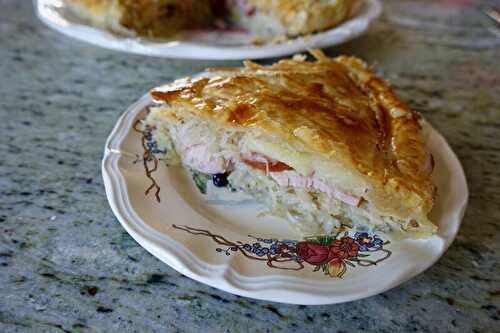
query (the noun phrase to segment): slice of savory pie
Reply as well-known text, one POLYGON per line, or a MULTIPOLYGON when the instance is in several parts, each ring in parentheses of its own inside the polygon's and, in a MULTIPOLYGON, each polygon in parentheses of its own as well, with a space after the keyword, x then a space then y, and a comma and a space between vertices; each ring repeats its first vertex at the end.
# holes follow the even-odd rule
POLYGON ((131 35, 136 34, 141 36, 156 37, 164 37, 169 36, 180 30, 193 29, 210 25, 214 18, 210 0, 66 0, 70 10, 75 14, 86 20, 91 24, 100 28, 127 35, 131 35))
POLYGON ((214 0, 65 0, 71 11, 77 15, 87 20, 93 25, 122 34, 135 34, 152 37, 166 37, 183 30, 208 27, 229 18, 236 21, 236 25, 243 27, 255 34, 272 37, 281 36, 295 36, 307 34, 334 27, 349 17, 356 6, 357 0, 214 0))
POLYGON ((184 167, 203 174, 213 176, 216 184, 246 192, 268 205, 270 213, 287 218, 305 234, 332 233, 344 225, 351 225, 361 230, 371 228, 402 233, 411 237, 425 237, 435 232, 437 227, 426 217, 433 206, 435 189, 431 181, 433 160, 424 143, 418 115, 396 97, 386 82, 377 76, 359 59, 346 56, 331 58, 314 49, 315 62, 308 62, 303 55, 281 61, 271 66, 263 66, 247 61, 244 68, 213 69, 210 76, 182 79, 155 89, 151 93, 154 103, 143 125, 150 130, 159 147, 166 152, 165 158, 171 164, 180 161, 184 167))

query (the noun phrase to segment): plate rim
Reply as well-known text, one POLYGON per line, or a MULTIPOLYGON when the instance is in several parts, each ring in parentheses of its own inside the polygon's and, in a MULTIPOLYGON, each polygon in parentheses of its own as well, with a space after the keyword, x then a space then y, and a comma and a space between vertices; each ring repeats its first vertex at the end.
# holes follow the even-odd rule
POLYGON ((43 7, 55 0, 33 0, 38 18, 46 25, 52 29, 67 36, 102 48, 140 55, 181 59, 218 60, 230 60, 259 59, 284 56, 300 52, 312 48, 320 48, 338 45, 360 36, 369 28, 370 24, 381 15, 383 6, 380 0, 363 0, 367 5, 366 12, 352 18, 333 28, 304 37, 300 37, 287 42, 274 45, 270 44, 260 47, 244 46, 224 47, 181 41, 171 41, 160 43, 155 43, 144 39, 132 37, 118 37, 113 33, 94 27, 78 24, 73 24, 67 21, 63 23, 54 21, 43 7), (330 39, 337 36, 336 42, 330 39))
POLYGON ((232 268, 230 262, 220 265, 214 265, 204 262, 190 251, 188 247, 165 234, 159 232, 148 226, 134 211, 126 194, 126 183, 117 166, 118 161, 122 155, 120 151, 116 149, 131 131, 131 126, 137 117, 152 100, 147 93, 133 104, 120 116, 106 142, 102 164, 102 174, 107 198, 113 212, 125 230, 145 249, 163 262, 179 272, 197 281, 230 293, 256 299, 292 304, 311 305, 318 305, 342 303, 361 299, 382 293, 399 285, 420 274, 432 266, 442 257, 457 235, 461 223, 467 207, 469 192, 465 173, 458 158, 442 135, 429 124, 430 128, 441 142, 449 155, 459 167, 457 176, 463 183, 465 191, 462 195, 459 202, 454 203, 453 218, 453 226, 445 237, 438 236, 443 240, 438 255, 424 264, 410 267, 403 271, 399 271, 397 278, 390 279, 378 288, 363 290, 359 292, 339 295, 337 289, 334 296, 324 289, 331 283, 327 281, 315 281, 315 285, 311 285, 309 280, 303 278, 286 276, 275 274, 260 278, 246 277, 240 274, 232 268))

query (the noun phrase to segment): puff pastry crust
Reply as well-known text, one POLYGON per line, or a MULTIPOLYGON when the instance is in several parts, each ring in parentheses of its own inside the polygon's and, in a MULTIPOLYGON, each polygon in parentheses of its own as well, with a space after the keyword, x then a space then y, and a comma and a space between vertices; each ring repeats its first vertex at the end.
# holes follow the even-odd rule
POLYGON ((396 97, 388 83, 371 71, 364 62, 354 57, 344 56, 329 58, 318 50, 312 50, 315 61, 307 61, 305 56, 296 56, 292 59, 282 60, 270 66, 262 66, 246 60, 244 68, 212 69, 212 77, 185 78, 155 89, 150 93, 156 102, 165 102, 174 108, 182 108, 195 115, 215 122, 225 127, 234 127, 263 132, 293 147, 298 151, 310 153, 327 161, 340 162, 347 171, 354 174, 368 185, 363 197, 382 215, 411 222, 410 227, 418 231, 423 228, 433 233, 436 229, 426 217, 433 206, 436 190, 431 180, 433 160, 425 145, 418 114, 396 97))

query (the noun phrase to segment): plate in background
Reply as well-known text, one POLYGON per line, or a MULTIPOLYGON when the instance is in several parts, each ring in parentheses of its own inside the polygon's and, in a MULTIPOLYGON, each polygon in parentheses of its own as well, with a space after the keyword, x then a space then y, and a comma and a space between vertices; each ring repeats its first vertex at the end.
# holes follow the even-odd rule
POLYGON ((357 14, 352 18, 334 28, 304 37, 297 38, 278 44, 265 44, 261 46, 252 45, 250 36, 246 34, 213 30, 188 34, 181 39, 160 41, 143 38, 123 36, 87 25, 69 12, 64 5, 65 0, 34 0, 39 18, 50 27, 68 36, 105 48, 143 55, 173 58, 198 59, 227 60, 255 59, 288 55, 303 51, 309 48, 322 48, 340 44, 359 36, 367 30, 371 22, 381 14, 382 6, 379 0, 362 0, 364 3, 357 14))

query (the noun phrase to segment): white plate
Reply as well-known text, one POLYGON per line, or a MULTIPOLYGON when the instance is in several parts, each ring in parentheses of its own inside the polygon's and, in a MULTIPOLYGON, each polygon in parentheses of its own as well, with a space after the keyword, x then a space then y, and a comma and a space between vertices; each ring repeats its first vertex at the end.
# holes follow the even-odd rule
POLYGON ((364 4, 357 15, 335 28, 306 37, 294 39, 284 43, 255 46, 250 43, 251 36, 241 33, 214 31, 210 31, 194 33, 184 36, 182 40, 158 41, 141 38, 133 38, 121 36, 96 28, 86 25, 80 20, 69 13, 65 6, 64 0, 34 0, 38 15, 43 22, 52 28, 71 37, 105 48, 144 55, 174 58, 234 60, 243 59, 252 59, 282 56, 297 53, 309 48, 321 48, 339 44, 357 37, 367 30, 369 25, 381 12, 382 7, 379 0, 364 0, 364 4))
MULTIPOLYGON (((146 196, 144 191, 152 184, 146 176, 141 162, 137 163, 137 156, 142 156, 141 135, 132 128, 137 119, 143 119, 151 99, 146 95, 128 109, 117 123, 106 144, 102 168, 107 197, 113 211, 127 232, 143 247, 164 262, 181 273, 198 281, 234 294, 265 300, 298 304, 326 304, 352 301, 380 293, 398 285, 422 272, 436 262, 449 246, 456 235, 466 207, 468 192, 465 176, 460 163, 442 136, 427 124, 428 144, 436 162, 434 177, 439 190, 438 199, 431 215, 432 220, 439 222, 439 233, 431 238, 420 240, 393 240, 381 246, 379 242, 388 240, 387 236, 380 234, 377 241, 361 246, 369 240, 359 242, 352 231, 348 237, 333 244, 350 244, 352 259, 333 262, 331 273, 335 276, 346 270, 342 277, 333 277, 320 270, 314 272, 315 264, 324 259, 322 255, 311 257, 297 250, 306 248, 315 249, 310 243, 289 243, 287 247, 282 246, 278 259, 296 261, 280 262, 263 260, 255 260, 265 258, 263 248, 273 245, 255 238, 271 239, 275 247, 286 243, 277 243, 274 239, 300 239, 283 219, 258 217, 259 207, 251 205, 241 206, 213 206, 208 204, 187 175, 178 168, 170 168, 160 165, 154 176, 161 189, 160 195, 161 203, 156 201, 153 192, 146 196), (359 259, 379 262, 375 265, 361 266, 369 261, 355 262, 359 259), (261 250, 254 255, 251 249, 256 242, 261 250), (295 260, 301 255, 307 260, 300 263, 295 260), (298 270, 282 270, 275 266, 293 268, 298 270)), ((316 247, 318 253, 325 248, 316 247)))

